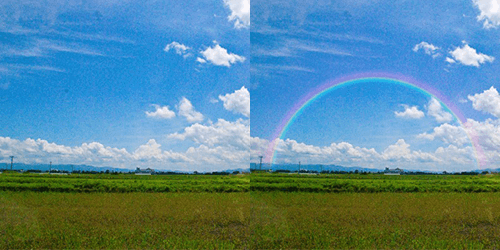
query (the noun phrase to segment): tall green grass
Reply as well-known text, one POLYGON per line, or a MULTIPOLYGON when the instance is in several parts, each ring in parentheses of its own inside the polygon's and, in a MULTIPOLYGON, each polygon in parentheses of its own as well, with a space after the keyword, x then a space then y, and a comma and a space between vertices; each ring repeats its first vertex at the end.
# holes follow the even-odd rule
POLYGON ((252 174, 250 179, 250 191, 313 192, 342 193, 345 192, 358 193, 399 192, 496 192, 500 191, 500 176, 496 175, 483 175, 471 176, 459 175, 455 176, 451 175, 422 175, 418 176, 414 175, 386 176, 378 174, 361 175, 356 174, 332 175, 308 175, 286 174, 252 174))
POLYGON ((249 189, 249 179, 248 175, 229 175, 225 176, 197 175, 170 175, 166 176, 158 175, 147 176, 99 174, 95 175, 50 175, 28 174, 2 174, 0 177, 0 190, 7 191, 24 191, 47 192, 111 192, 115 193, 136 192, 247 192, 249 189))

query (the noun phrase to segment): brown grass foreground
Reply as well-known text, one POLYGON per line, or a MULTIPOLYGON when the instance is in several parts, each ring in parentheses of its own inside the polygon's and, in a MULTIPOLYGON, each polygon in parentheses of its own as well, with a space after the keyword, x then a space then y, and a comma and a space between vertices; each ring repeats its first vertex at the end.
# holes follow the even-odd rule
POLYGON ((53 249, 70 248, 96 249, 105 248, 117 249, 134 248, 188 248, 193 249, 206 248, 243 248, 248 246, 249 232, 250 199, 248 193, 96 193, 46 193, 24 192, 0 192, 0 249, 20 249, 33 248, 53 249))
POLYGON ((0 192, 0 249, 16 248, 84 248, 88 249, 105 248, 209 248, 239 249, 316 248, 455 248, 500 248, 500 193, 309 193, 260 192, 238 193, 62 193, 0 192))

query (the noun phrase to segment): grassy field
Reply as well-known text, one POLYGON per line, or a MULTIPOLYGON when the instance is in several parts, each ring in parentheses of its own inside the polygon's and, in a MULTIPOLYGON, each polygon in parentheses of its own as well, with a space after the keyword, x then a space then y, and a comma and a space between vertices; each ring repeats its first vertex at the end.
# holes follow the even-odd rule
POLYGON ((338 194, 326 193, 252 192, 253 205, 251 220, 253 249, 345 249, 349 248, 368 249, 380 248, 387 249, 401 248, 408 249, 420 248, 433 249, 500 249, 500 193, 342 193, 338 194))
POLYGON ((57 175, 23 174, 0 174, 0 191, 18 191, 59 192, 115 192, 119 193, 130 192, 248 192, 250 181, 249 175, 161 175, 139 176, 131 174, 121 174, 117 175, 107 174, 89 174, 57 175))
POLYGON ((92 193, 16 192, 0 192, 0 249, 69 249, 94 249, 105 248, 118 249, 143 248, 220 249, 245 248, 249 246, 250 233, 249 229, 250 219, 250 198, 248 193, 92 193))
POLYGON ((386 192, 492 192, 496 192, 500 191, 500 175, 477 175, 473 176, 463 175, 411 175, 389 176, 378 174, 336 174, 314 175, 282 174, 252 174, 250 187, 251 191, 271 191, 294 192, 330 192, 334 193, 345 192, 367 193, 386 192))
POLYGON ((303 175, 271 174, 216 176, 206 175, 180 176, 89 175, 53 176, 28 174, 2 174, 0 178, 0 215, 0 249, 50 248, 92 249, 101 248, 210 248, 238 249, 383 248, 500 248, 500 177, 496 175, 464 176, 426 176, 340 175, 303 175))

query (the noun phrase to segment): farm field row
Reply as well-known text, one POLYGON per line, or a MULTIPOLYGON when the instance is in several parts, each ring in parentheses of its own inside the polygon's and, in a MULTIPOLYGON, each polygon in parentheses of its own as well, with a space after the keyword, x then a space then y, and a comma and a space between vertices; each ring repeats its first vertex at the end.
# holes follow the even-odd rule
POLYGON ((388 192, 496 192, 500 191, 500 175, 476 175, 472 176, 466 175, 410 175, 388 176, 380 174, 336 174, 314 175, 280 174, 251 174, 250 191, 271 191, 294 192, 328 192, 341 193, 346 192, 365 193, 388 192))
POLYGON ((136 192, 247 192, 249 188, 250 179, 248 175, 226 175, 222 176, 218 175, 160 175, 138 176, 127 174, 113 175, 109 174, 65 175, 16 174, 2 174, 0 177, 0 190, 7 191, 26 191, 49 192, 108 192, 113 193, 136 192))
POLYGON ((0 191, 0 249, 11 249, 41 248, 48 249, 146 248, 235 249, 318 249, 334 248, 338 249, 355 248, 367 249, 380 248, 439 248, 454 249, 473 248, 500 248, 500 193, 313 193, 261 192, 215 193, 91 193, 20 192, 0 191))
POLYGON ((277 191, 285 192, 340 193, 415 192, 500 192, 500 175, 412 175, 386 176, 379 174, 335 174, 313 175, 281 174, 250 174, 228 175, 162 175, 138 176, 127 174, 113 175, 109 174, 81 175, 50 175, 28 174, 1 174, 0 179, 0 191, 69 192, 108 192, 113 193, 136 192, 220 192, 277 191))

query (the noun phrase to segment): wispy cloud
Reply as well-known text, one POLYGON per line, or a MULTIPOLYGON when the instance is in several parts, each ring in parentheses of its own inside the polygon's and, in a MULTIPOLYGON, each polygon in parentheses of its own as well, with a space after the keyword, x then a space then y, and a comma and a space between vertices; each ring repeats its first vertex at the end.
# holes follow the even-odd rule
POLYGON ((308 52, 322 53, 341 56, 352 56, 352 54, 341 49, 335 47, 328 43, 321 43, 302 40, 295 39, 291 39, 286 42, 286 46, 289 48, 296 50, 308 52))
POLYGON ((273 72, 280 71, 293 71, 310 72, 314 72, 314 70, 312 69, 294 65, 280 65, 260 64, 252 64, 252 69, 260 71, 262 70, 265 71, 275 71, 273 72))
POLYGON ((93 56, 105 56, 105 55, 98 51, 90 48, 88 48, 78 43, 70 42, 72 43, 63 42, 63 41, 43 39, 40 39, 36 41, 37 46, 38 46, 42 49, 58 52, 62 52, 79 54, 93 56))
POLYGON ((25 72, 46 71, 57 72, 61 73, 66 71, 65 70, 60 68, 55 67, 46 65, 36 65, 16 64, 5 64, 1 67, 0 68, 0 72, 1 72, 7 75, 17 75, 20 73, 25 72))

